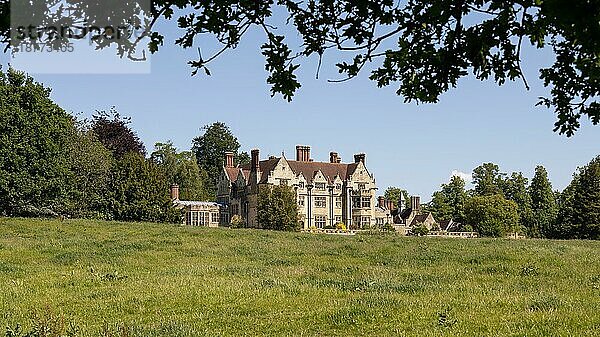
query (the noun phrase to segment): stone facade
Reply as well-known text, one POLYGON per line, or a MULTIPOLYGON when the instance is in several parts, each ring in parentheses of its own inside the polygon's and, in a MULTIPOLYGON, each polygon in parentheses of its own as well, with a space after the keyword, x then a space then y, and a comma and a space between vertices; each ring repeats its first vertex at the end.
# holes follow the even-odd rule
POLYGON ((331 227, 343 222, 349 229, 362 229, 392 221, 390 211, 379 207, 375 198, 377 189, 374 177, 366 167, 366 157, 363 153, 355 155, 353 163, 343 163, 337 153, 331 151, 329 162, 315 162, 310 157, 310 146, 296 146, 296 160, 288 160, 285 156, 269 158, 265 160, 259 160, 259 150, 251 150, 251 164, 235 168, 233 161, 234 153, 225 153, 225 164, 217 186, 217 202, 226 206, 228 220, 237 215, 241 217, 249 227, 259 227, 256 214, 258 189, 266 185, 287 185, 295 190, 299 211, 299 219, 304 229, 331 227))

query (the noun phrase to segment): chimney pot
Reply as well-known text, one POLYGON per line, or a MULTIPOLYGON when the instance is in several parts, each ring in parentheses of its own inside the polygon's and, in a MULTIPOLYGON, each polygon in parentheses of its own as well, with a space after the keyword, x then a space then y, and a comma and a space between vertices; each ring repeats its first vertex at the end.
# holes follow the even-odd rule
POLYGON ((225 166, 229 168, 234 167, 234 153, 232 152, 225 152, 225 166))
POLYGON ((175 184, 172 184, 170 190, 171 199, 174 200, 179 200, 179 185, 175 184))
POLYGON ((296 148, 296 159, 297 161, 306 162, 310 161, 310 146, 297 145, 296 148))
POLYGON ((366 157, 365 153, 360 153, 355 155, 354 154, 355 163, 357 163, 362 162, 364 165, 366 157))
POLYGON ((338 161, 338 153, 336 152, 330 152, 330 163, 337 163, 338 161))

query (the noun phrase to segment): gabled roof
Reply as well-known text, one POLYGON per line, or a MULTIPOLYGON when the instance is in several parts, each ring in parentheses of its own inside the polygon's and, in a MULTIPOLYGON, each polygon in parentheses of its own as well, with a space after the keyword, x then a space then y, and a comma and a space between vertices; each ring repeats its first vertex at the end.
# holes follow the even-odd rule
POLYGON ((240 171, 240 168, 238 167, 225 167, 225 171, 230 181, 233 182, 237 180, 238 175, 240 171))
POLYGON ((424 214, 421 214, 415 215, 411 223, 412 227, 413 226, 419 223, 424 223, 431 214, 432 213, 428 213, 424 214))
MULTIPOLYGON (((298 175, 302 174, 309 182, 313 180, 317 172, 321 171, 329 183, 333 183, 337 175, 343 181, 348 179, 356 170, 359 164, 360 163, 352 163, 348 164, 342 163, 316 162, 310 162, 286 160, 294 174, 298 175)), ((273 171, 281 159, 283 158, 280 157, 259 161, 259 168, 262 174, 259 183, 266 183, 268 179, 269 173, 273 171)), ((245 178, 248 179, 251 168, 251 164, 246 164, 240 167, 245 178)))
POLYGON ((314 178, 316 172, 321 171, 330 184, 334 181, 336 176, 339 176, 341 180, 346 180, 355 171, 358 164, 356 163, 347 164, 341 163, 315 162, 308 162, 287 160, 289 165, 296 175, 302 174, 306 178, 310 180, 314 178))

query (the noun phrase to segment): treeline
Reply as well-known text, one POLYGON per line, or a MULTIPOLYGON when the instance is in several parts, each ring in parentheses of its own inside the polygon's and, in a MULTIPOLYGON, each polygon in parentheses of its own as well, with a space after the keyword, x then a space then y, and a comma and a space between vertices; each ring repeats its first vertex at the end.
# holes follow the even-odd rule
MULTIPOLYGON (((69 114, 50 99, 50 90, 23 73, 11 69, 0 73, 0 215, 36 217, 63 216, 81 218, 93 218, 110 220, 176 222, 180 221, 181 213, 174 209, 169 193, 170 184, 179 184, 181 200, 208 200, 213 199, 223 151, 239 150, 239 144, 226 125, 220 123, 204 126, 203 134, 194 139, 192 151, 177 151, 171 142, 157 143, 153 152, 148 157, 144 145, 130 126, 130 120, 121 116, 113 109, 107 112, 99 111, 90 119, 80 120, 69 114)), ((241 154, 236 157, 242 163, 248 158, 247 154, 241 154)))
POLYGON ((546 170, 543 166, 537 166, 533 177, 530 182, 521 172, 503 173, 496 164, 486 163, 473 170, 473 189, 465 190, 465 180, 454 176, 448 184, 443 184, 439 191, 434 192, 432 200, 426 208, 433 213, 436 220, 453 220, 461 223, 461 230, 474 230, 483 236, 501 237, 509 233, 517 232, 536 238, 579 239, 600 239, 600 155, 585 166, 580 168, 574 173, 572 182, 563 192, 554 191, 546 170))

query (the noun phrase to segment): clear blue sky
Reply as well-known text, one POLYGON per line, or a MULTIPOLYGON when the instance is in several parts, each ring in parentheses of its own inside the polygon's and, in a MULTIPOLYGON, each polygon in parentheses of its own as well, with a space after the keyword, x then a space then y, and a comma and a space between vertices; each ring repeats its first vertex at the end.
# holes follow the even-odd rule
MULTIPOLYGON (((89 116, 97 109, 108 109, 114 105, 123 115, 132 116, 133 126, 150 152, 155 142, 170 140, 181 150, 190 149, 192 138, 200 134, 201 126, 220 120, 229 125, 245 151, 259 147, 262 157, 283 152, 293 159, 295 144, 311 145, 314 160, 328 160, 329 151, 338 151, 345 161, 351 161, 354 153, 366 152, 368 169, 375 175, 381 193, 389 186, 399 186, 429 201, 432 192, 449 179, 452 171, 469 172, 483 162, 496 162, 504 172, 521 171, 530 178, 536 165, 543 164, 548 170, 555 189, 562 189, 568 184, 574 170, 600 153, 600 126, 594 128, 587 120, 575 137, 567 138, 552 132, 555 116, 551 110, 534 106, 538 97, 547 93, 537 78, 537 66, 553 61, 549 55, 538 51, 526 50, 525 68, 532 90, 525 91, 522 83, 517 82, 498 87, 492 81, 482 82, 471 79, 461 81, 458 87, 442 96, 440 103, 433 105, 403 104, 403 98, 395 95, 395 86, 380 89, 368 79, 367 73, 354 80, 340 84, 327 83, 327 79, 337 78, 333 57, 326 58, 319 80, 315 79, 316 59, 309 59, 302 63, 300 75, 302 86, 291 104, 278 96, 271 98, 265 79, 264 60, 258 48, 263 38, 259 32, 250 32, 239 48, 224 55, 210 66, 212 76, 199 75, 191 78, 187 61, 197 56, 196 48, 185 51, 173 45, 173 35, 169 35, 164 47, 152 58, 152 72, 146 75, 34 75, 37 80, 53 88, 52 98, 68 111, 89 116)), ((211 40, 201 40, 203 51, 215 47, 211 40)))

